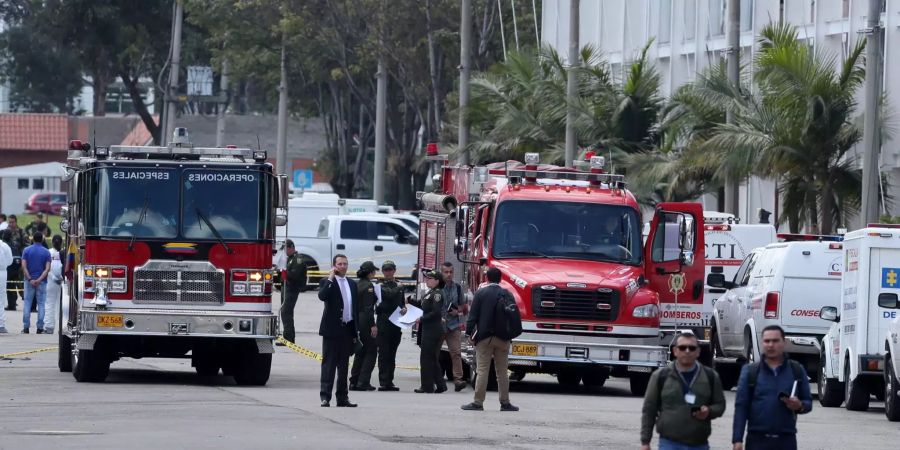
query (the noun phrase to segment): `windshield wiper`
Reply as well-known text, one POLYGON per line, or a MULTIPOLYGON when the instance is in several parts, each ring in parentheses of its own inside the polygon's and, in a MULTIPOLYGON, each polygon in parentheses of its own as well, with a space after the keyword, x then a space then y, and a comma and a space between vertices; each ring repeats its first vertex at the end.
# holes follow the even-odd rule
POLYGON ((145 195, 144 202, 141 211, 139 215, 138 220, 132 233, 131 239, 128 247, 128 251, 131 252, 133 251, 134 245, 136 238, 136 233, 137 229, 141 226, 146 216, 149 205, 149 195, 145 195))
POLYGON ((227 244, 219 232, 200 210, 199 208, 196 208, 196 212, 198 216, 209 228, 217 239, 223 246, 226 250, 227 254, 232 254, 233 252, 227 244))
POLYGON ((535 256, 543 258, 550 258, 550 256, 535 250, 521 250, 519 251, 515 251, 505 252, 500 255, 501 257, 520 256, 535 256))

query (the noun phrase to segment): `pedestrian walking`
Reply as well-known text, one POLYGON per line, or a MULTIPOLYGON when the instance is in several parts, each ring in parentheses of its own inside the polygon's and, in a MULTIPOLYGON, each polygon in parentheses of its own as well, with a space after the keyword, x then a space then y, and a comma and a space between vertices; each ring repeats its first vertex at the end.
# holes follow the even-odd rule
POLYGON ((711 421, 723 415, 726 407, 724 392, 720 378, 714 370, 698 363, 699 345, 697 337, 692 333, 679 333, 671 343, 675 360, 663 368, 656 370, 651 376, 643 403, 641 429, 641 442, 642 450, 649 450, 654 426, 660 435, 659 450, 709 450, 708 439, 711 433, 711 421))
MULTIPOLYGON (((7 268, 13 263, 13 256, 10 247, 0 239, 0 289, 6 289, 7 268)), ((0 334, 7 333, 6 324, 6 315, 5 308, 0 309, 0 334)))
POLYGON ((443 292, 444 305, 442 309, 445 323, 443 341, 446 342, 450 357, 455 391, 459 392, 467 386, 466 382, 463 377, 461 350, 461 330, 462 326, 461 319, 462 313, 466 305, 461 286, 454 281, 454 265, 450 262, 443 262, 441 269, 442 278, 445 284, 443 292))
POLYGON ((62 237, 59 235, 54 235, 51 240, 52 245, 49 251, 51 256, 51 260, 50 271, 48 275, 47 290, 45 306, 45 320, 44 333, 54 334, 55 325, 58 323, 57 318, 58 307, 61 303, 63 286, 62 263, 62 237))
POLYGON ((346 255, 336 254, 332 261, 332 270, 328 277, 321 280, 319 285, 318 298, 325 303, 319 331, 323 339, 320 385, 320 406, 329 408, 333 389, 334 389, 338 407, 354 407, 358 405, 350 402, 348 394, 348 373, 349 359, 360 336, 357 329, 358 319, 358 297, 356 283, 345 276, 349 265, 346 255), (335 375, 337 375, 337 386, 335 387, 335 375))
POLYGON ((43 245, 43 235, 39 232, 35 232, 33 239, 34 243, 25 249, 22 256, 22 266, 25 279, 23 318, 23 333, 27 335, 30 331, 31 304, 37 303, 37 334, 42 334, 44 330, 45 307, 47 282, 51 264, 50 252, 43 245))
POLYGON ((396 361, 396 356, 402 335, 402 330, 388 319, 399 307, 401 315, 406 314, 407 310, 403 294, 403 290, 395 278, 396 266, 393 261, 388 260, 383 263, 381 268, 384 279, 380 289, 381 293, 380 301, 376 303, 377 323, 377 335, 376 340, 378 351, 379 391, 397 391, 400 389, 393 384, 396 361))
POLYGON ((510 342, 496 335, 498 315, 497 306, 502 297, 511 298, 511 294, 499 285, 502 273, 497 267, 487 268, 486 275, 488 284, 478 289, 473 300, 466 324, 466 333, 476 349, 476 381, 474 401, 462 406, 462 410, 483 410, 483 404, 485 399, 489 375, 489 369, 493 359, 498 386, 501 411, 516 411, 520 409, 510 403, 509 392, 508 358, 510 342))
POLYGON ((441 343, 444 333, 444 325, 442 315, 443 300, 442 295, 443 281, 440 274, 434 271, 425 271, 423 275, 428 290, 419 302, 413 299, 412 303, 422 309, 423 314, 420 320, 418 332, 421 336, 420 349, 420 387, 413 391, 417 393, 441 393, 447 390, 446 382, 442 374, 439 360, 441 343))
POLYGON ((284 288, 282 291, 283 296, 280 311, 282 326, 282 337, 291 343, 295 343, 294 311, 299 294, 305 286, 307 281, 307 266, 300 254, 296 252, 295 245, 291 239, 285 240, 285 253, 287 256, 283 278, 284 288))
POLYGON ((371 376, 375 366, 377 355, 377 328, 375 316, 375 309, 377 301, 376 288, 374 282, 378 269, 372 261, 364 261, 357 273, 357 288, 360 305, 358 326, 361 344, 355 353, 353 364, 350 375, 350 391, 373 391, 377 389, 371 385, 371 376))
POLYGON ((19 293, 21 289, 20 285, 22 280, 20 273, 22 253, 26 247, 28 240, 23 230, 19 228, 16 215, 9 215, 7 219, 7 228, 0 232, 0 240, 4 241, 10 248, 14 259, 13 263, 7 267, 7 283, 6 287, 7 303, 6 311, 15 311, 19 293))
POLYGON ((784 352, 785 344, 784 331, 779 325, 769 325, 762 330, 763 361, 744 366, 739 379, 735 402, 735 410, 732 442, 734 450, 743 450, 745 427, 747 432, 746 445, 747 450, 794 450, 798 449, 796 423, 797 415, 809 413, 812 409, 812 401, 808 377, 803 365, 787 357, 784 352))

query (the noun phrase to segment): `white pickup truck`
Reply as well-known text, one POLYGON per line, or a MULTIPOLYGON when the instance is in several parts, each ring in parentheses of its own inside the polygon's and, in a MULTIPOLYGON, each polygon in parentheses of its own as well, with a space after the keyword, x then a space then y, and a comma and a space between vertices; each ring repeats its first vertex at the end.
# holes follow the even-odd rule
POLYGON ((418 233, 401 220, 386 215, 376 214, 351 214, 347 215, 330 215, 320 220, 317 237, 287 236, 294 242, 296 250, 307 263, 311 280, 317 272, 331 271, 333 255, 344 254, 349 258, 351 277, 362 262, 373 261, 378 268, 386 260, 393 260, 397 267, 397 277, 411 277, 417 260, 418 247, 418 233))

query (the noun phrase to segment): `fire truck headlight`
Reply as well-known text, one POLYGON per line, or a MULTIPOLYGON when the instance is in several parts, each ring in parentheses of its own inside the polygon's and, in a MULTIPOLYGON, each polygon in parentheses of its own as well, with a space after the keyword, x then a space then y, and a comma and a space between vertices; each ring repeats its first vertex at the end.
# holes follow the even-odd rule
POLYGON ((653 304, 649 304, 634 308, 633 313, 634 318, 651 318, 658 317, 659 313, 659 309, 657 305, 653 304))

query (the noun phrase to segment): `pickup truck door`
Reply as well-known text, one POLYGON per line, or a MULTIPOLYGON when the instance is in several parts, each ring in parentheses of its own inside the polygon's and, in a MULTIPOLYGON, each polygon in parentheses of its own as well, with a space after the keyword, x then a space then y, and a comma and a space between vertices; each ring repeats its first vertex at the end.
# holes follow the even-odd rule
POLYGON ((362 262, 371 257, 373 242, 373 238, 370 238, 369 225, 369 221, 362 219, 340 219, 335 221, 335 227, 332 237, 332 255, 337 254, 343 254, 347 256, 349 261, 349 266, 348 273, 353 274, 362 262))
POLYGON ((752 253, 744 259, 733 280, 734 286, 723 296, 721 305, 717 303, 720 313, 718 329, 724 351, 731 353, 739 347, 738 340, 738 334, 741 329, 739 322, 741 317, 743 305, 741 299, 746 290, 746 283, 749 279, 750 268, 756 255, 752 253))
POLYGON ((393 260, 397 267, 396 277, 407 277, 411 276, 418 254, 418 240, 416 236, 400 224, 387 221, 373 221, 369 226, 374 228, 375 238, 370 247, 372 256, 371 260, 379 267, 386 260, 393 260))

